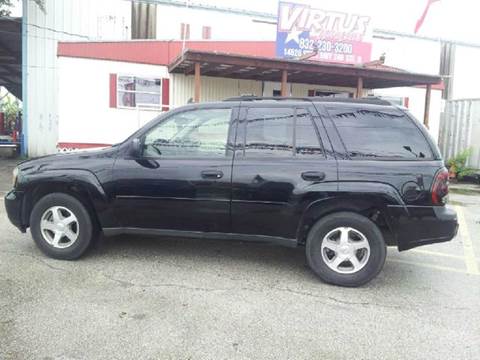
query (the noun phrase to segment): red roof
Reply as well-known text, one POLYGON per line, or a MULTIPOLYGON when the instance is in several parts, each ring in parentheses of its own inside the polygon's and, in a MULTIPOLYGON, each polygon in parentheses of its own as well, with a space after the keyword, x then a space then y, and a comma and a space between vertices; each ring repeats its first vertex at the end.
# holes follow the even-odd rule
MULTIPOLYGON (((138 63, 160 65, 167 65, 181 54, 183 45, 181 41, 134 40, 132 41, 108 42, 59 42, 57 56, 86 58, 138 63)), ((275 57, 275 43, 271 41, 186 41, 185 48, 194 50, 213 51, 243 55, 247 55, 267 57, 275 57)))

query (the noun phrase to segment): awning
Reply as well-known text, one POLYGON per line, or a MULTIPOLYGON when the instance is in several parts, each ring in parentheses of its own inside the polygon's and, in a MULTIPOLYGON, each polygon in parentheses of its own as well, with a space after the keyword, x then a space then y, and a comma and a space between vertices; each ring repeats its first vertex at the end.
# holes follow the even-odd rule
POLYGON ((369 89, 426 85, 433 85, 441 82, 441 77, 432 75, 413 73, 384 66, 372 68, 365 66, 356 66, 300 60, 291 60, 202 51, 187 49, 169 65, 169 73, 194 74, 195 63, 200 63, 201 76, 206 76, 278 82, 282 80, 282 72, 286 70, 289 83, 302 83, 318 85, 357 87, 359 77, 363 82, 363 87, 369 89))

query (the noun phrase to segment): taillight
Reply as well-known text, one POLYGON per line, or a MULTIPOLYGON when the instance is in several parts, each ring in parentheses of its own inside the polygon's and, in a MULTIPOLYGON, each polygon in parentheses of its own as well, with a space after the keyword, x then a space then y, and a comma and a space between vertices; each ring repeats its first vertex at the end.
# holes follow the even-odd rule
POLYGON ((447 168, 443 168, 438 171, 434 179, 431 192, 432 202, 435 205, 441 205, 445 204, 446 200, 446 196, 448 195, 449 189, 449 174, 447 168))

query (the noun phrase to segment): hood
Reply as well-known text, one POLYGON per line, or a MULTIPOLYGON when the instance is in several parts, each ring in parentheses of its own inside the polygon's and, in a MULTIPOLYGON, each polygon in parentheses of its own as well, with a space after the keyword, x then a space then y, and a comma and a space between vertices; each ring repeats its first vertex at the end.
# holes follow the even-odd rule
POLYGON ((44 156, 30 159, 20 163, 18 166, 19 170, 24 171, 34 171, 60 169, 83 169, 94 170, 96 164, 100 163, 104 164, 110 160, 113 161, 118 151, 118 146, 116 145, 98 150, 85 150, 77 152, 63 153, 44 156))

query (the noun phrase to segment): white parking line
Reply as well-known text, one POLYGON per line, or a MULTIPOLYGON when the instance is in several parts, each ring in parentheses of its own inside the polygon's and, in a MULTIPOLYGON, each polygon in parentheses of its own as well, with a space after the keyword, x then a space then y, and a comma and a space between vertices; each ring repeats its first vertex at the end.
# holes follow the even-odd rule
MULTIPOLYGON (((441 252, 422 249, 413 249, 409 251, 413 253, 423 254, 435 257, 442 257, 451 258, 453 259, 465 261, 465 257, 462 255, 458 255, 441 252)), ((480 257, 476 257, 476 261, 480 263, 480 257)))
POLYGON ((464 270, 455 268, 436 265, 432 264, 422 263, 412 261, 396 259, 387 259, 388 262, 398 263, 407 265, 411 265, 423 267, 432 269, 445 271, 459 273, 465 274, 469 274, 469 272, 464 270))
POLYGON ((471 240, 467 224, 463 210, 463 208, 457 205, 455 207, 457 214, 459 225, 459 232, 461 236, 464 252, 464 257, 466 266, 468 274, 480 275, 480 273, 476 259, 472 240, 471 240))
POLYGON ((464 261, 464 256, 451 254, 433 251, 421 249, 412 249, 411 252, 428 255, 432 256, 445 257, 457 259, 464 261))

